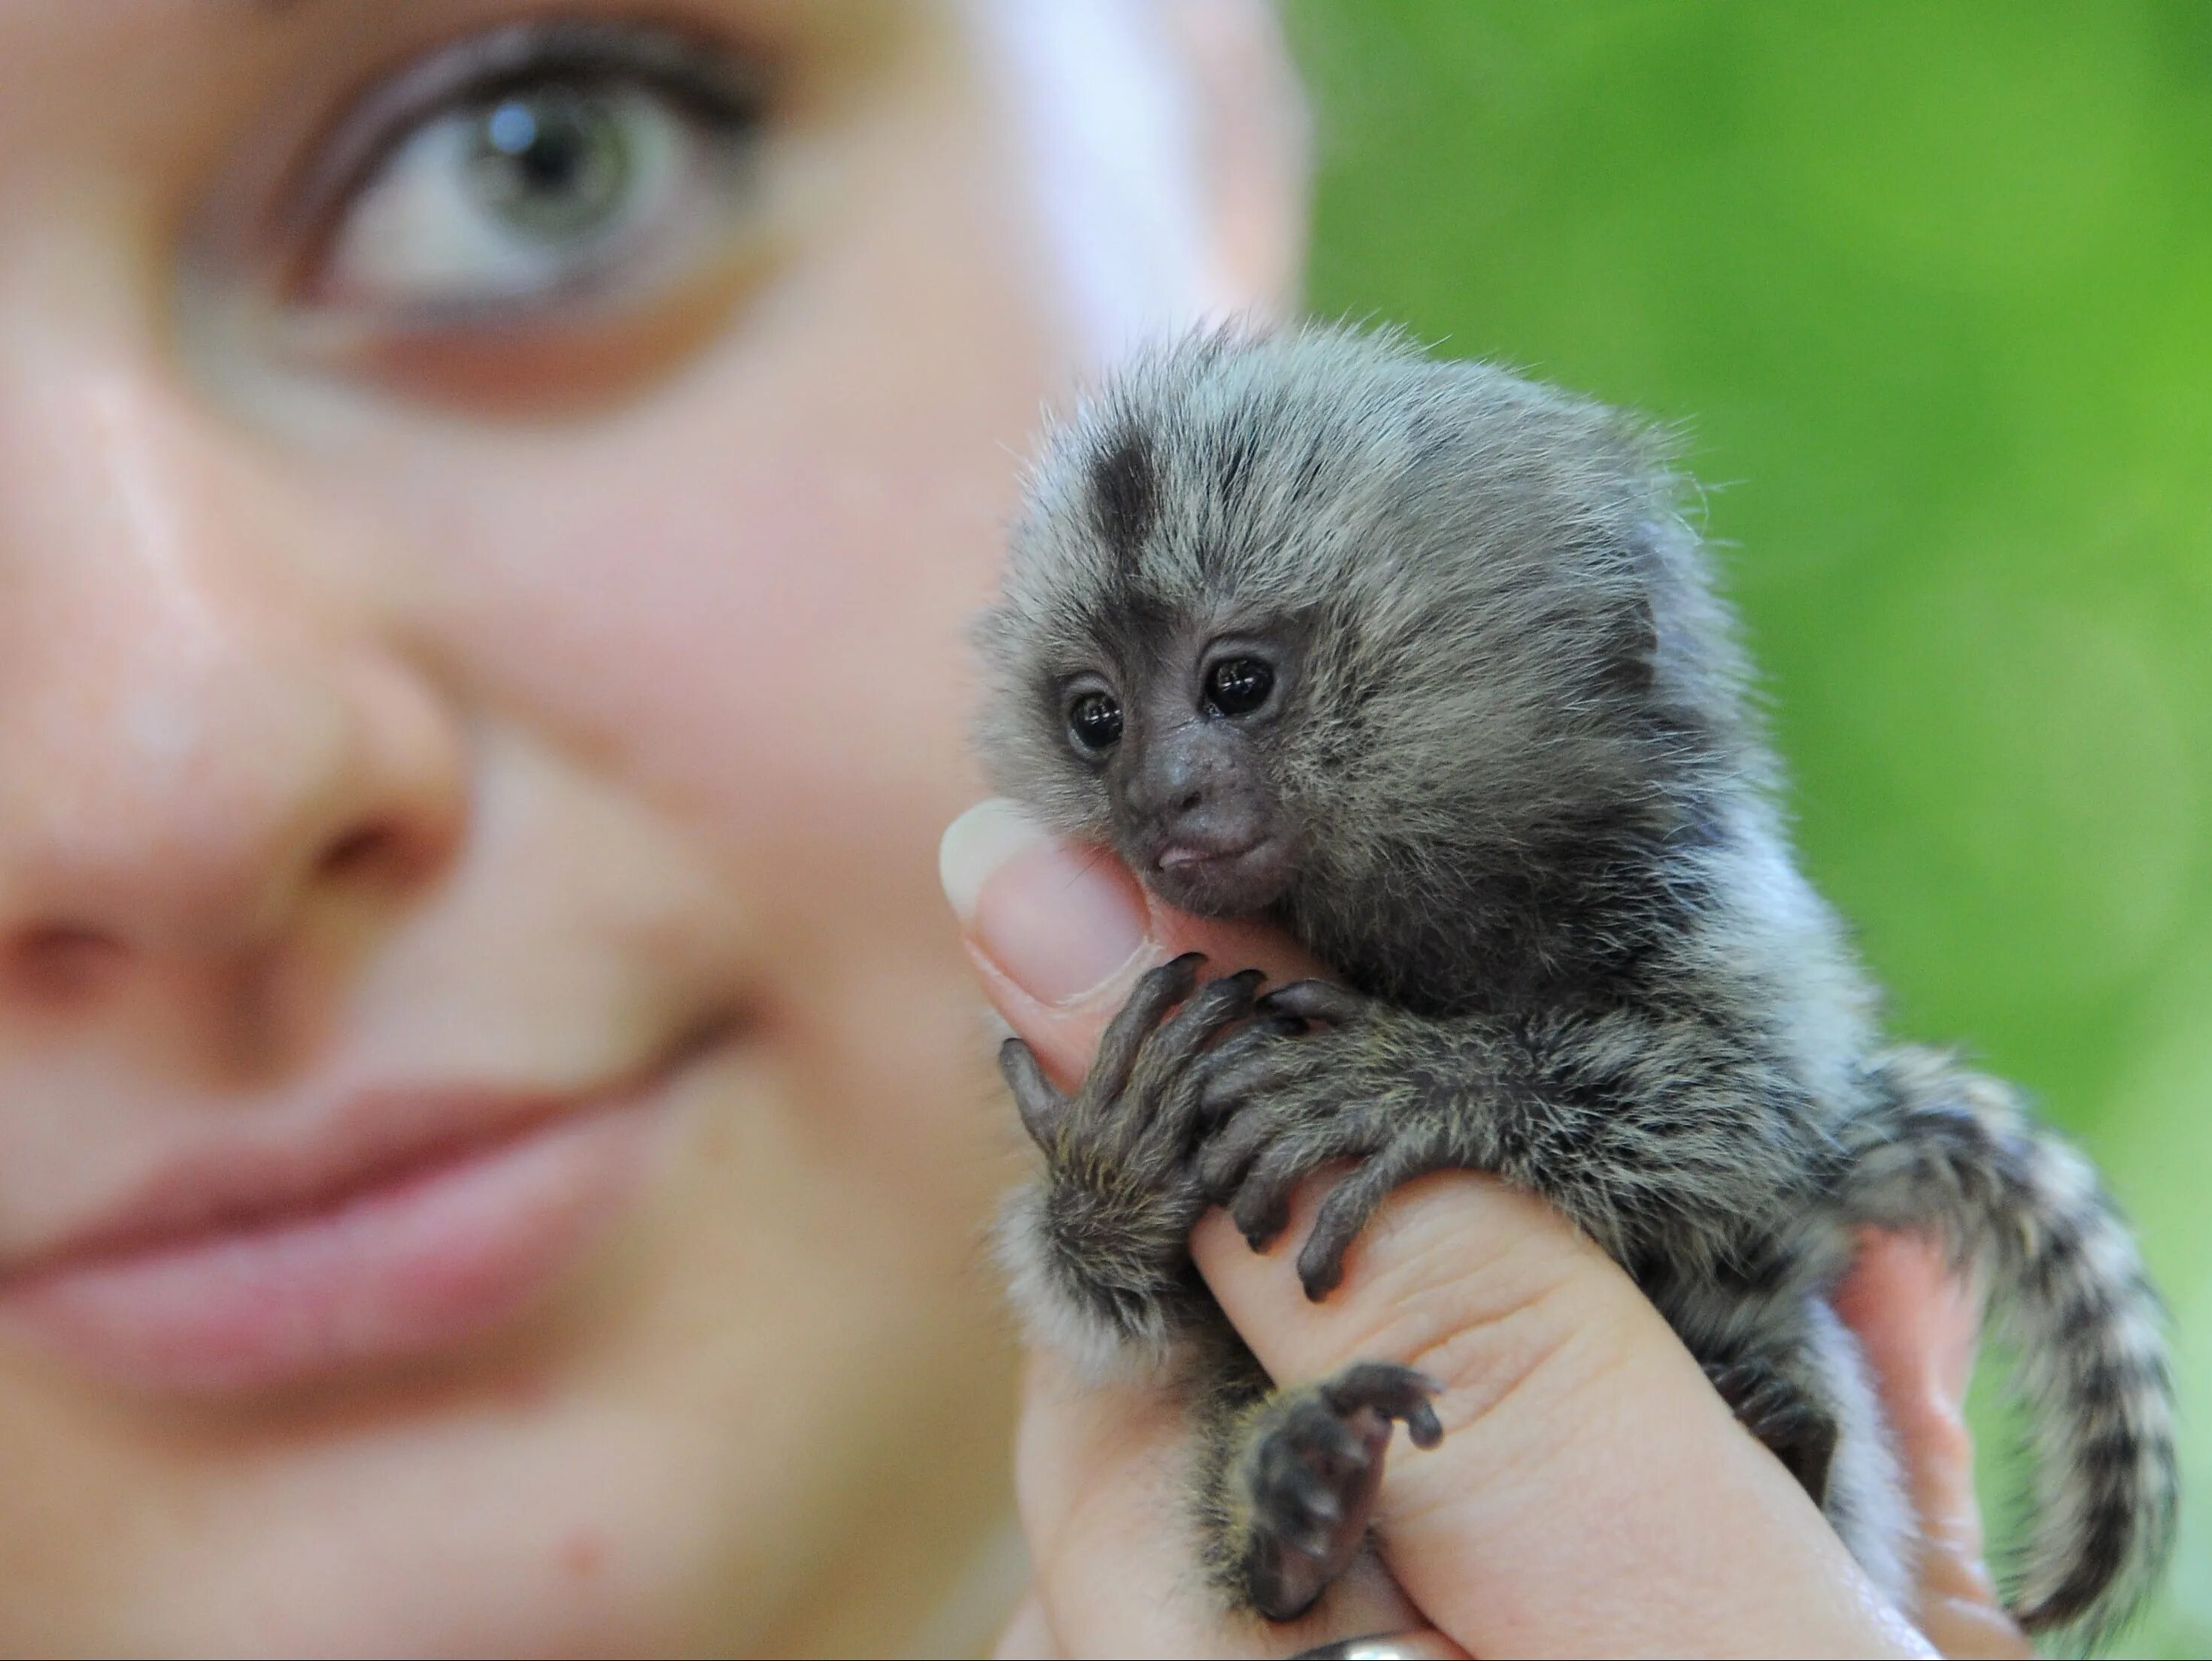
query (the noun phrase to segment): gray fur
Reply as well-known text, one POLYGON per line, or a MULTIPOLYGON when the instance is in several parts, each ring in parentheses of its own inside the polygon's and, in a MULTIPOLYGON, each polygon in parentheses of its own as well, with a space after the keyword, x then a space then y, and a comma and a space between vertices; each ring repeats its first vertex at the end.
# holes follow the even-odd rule
MULTIPOLYGON (((1073 1106, 1007 1057, 1047 1170, 1012 1205, 1003 1238, 1021 1303, 1042 1328, 1101 1361, 1131 1355, 1208 1376, 1200 1488, 1243 1467, 1236 1427, 1268 1420, 1182 1244, 1205 1204, 1223 1202, 1255 1240, 1279 1230, 1294 1184, 1330 1160, 1358 1162, 1329 1198, 1298 1264, 1314 1296, 1333 1286, 1344 1248, 1391 1188, 1438 1167, 1488 1170, 1552 1200, 1631 1270, 1716 1377, 1758 1379, 1770 1440, 1826 1474, 1826 1510, 1872 1575, 1900 1596, 1910 1577, 1909 1513, 1861 1360, 1825 1305, 1862 1223, 1934 1230, 1990 1271, 2032 1411, 2042 1502, 2013 1578, 2012 1607, 2030 1627, 2106 1632, 2149 1585, 2168 1546, 2175 1495, 2170 1397, 2157 1308, 2127 1235, 2083 1161, 2025 1120, 2008 1091, 1929 1051, 1886 1049, 1872 990, 1792 857, 1732 623, 1654 435, 1613 411, 1481 364, 1432 361, 1394 336, 1314 329, 1195 337, 1139 362, 1054 433, 1031 478, 999 601, 977 631, 988 683, 979 738, 995 785, 1062 832, 1112 846, 1170 897, 1194 903, 1156 863, 1158 790, 1127 772, 1177 743, 1176 784, 1272 829, 1282 876, 1254 905, 1342 973, 1352 991, 1291 988, 1246 1020, 1250 986, 1193 989, 1192 966, 1146 984, 1073 1106), (1175 681, 1222 632, 1295 644, 1279 707, 1244 724, 1174 715, 1175 681), (1127 694, 1129 737, 1106 761, 1070 742, 1067 688, 1085 676, 1127 694)), ((1238 1598, 1237 1543, 1218 1494, 1202 1506, 1216 1578, 1238 1598)))

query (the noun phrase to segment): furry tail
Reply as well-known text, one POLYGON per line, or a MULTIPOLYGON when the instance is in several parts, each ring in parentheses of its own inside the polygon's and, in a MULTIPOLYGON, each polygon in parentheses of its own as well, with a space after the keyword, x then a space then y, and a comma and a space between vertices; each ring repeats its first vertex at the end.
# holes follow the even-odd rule
POLYGON ((1854 1221, 1902 1229, 1941 1226, 1962 1258, 1984 1267, 2030 1417, 2036 1500, 2033 1522, 2008 1577, 2008 1603, 2030 1630, 2064 1627, 2092 1642, 2123 1623, 2157 1578, 2171 1544, 2177 1501, 2172 1391, 2165 1349, 2163 1312, 2128 1233, 2086 1160, 2024 1117, 2010 1089, 1933 1051, 1903 1047, 1880 1058, 1875 1104, 1855 1126, 1844 1203, 1854 1221))

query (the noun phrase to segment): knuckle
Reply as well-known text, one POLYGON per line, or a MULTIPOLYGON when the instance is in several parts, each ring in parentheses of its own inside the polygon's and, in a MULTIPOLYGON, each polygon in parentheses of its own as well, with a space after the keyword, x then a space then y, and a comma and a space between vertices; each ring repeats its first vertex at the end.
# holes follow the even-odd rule
POLYGON ((1348 1311, 1372 1312, 1353 1339, 1355 1353, 1389 1358, 1426 1373, 1441 1385, 1446 1422, 1455 1428, 1531 1409, 1554 1424, 1559 1413, 1587 1413, 1594 1393, 1613 1386, 1649 1326, 1664 1331, 1663 1322, 1617 1265, 1537 1203, 1485 1183, 1477 1204, 1495 1214, 1470 1227, 1463 1185, 1481 1180, 1456 1175, 1413 1185, 1407 1202, 1386 1201, 1369 1230, 1348 1311), (1544 1214, 1541 1223, 1519 1215, 1523 1208, 1544 1214))

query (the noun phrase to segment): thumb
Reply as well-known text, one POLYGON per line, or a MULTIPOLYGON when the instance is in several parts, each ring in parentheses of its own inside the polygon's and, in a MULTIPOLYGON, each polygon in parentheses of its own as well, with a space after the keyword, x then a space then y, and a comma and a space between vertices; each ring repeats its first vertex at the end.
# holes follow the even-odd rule
POLYGON ((1206 953, 1216 974, 1258 967, 1277 981, 1305 978, 1318 969, 1278 931, 1249 923, 1199 919, 1158 903, 1111 852, 1055 839, 1029 821, 1012 802, 991 798, 970 809, 946 830, 940 848, 940 876, 980 982, 997 1012, 1021 1035, 1055 1082, 1071 1086, 1086 1073, 1101 1034, 1146 970, 1187 951, 1206 953))

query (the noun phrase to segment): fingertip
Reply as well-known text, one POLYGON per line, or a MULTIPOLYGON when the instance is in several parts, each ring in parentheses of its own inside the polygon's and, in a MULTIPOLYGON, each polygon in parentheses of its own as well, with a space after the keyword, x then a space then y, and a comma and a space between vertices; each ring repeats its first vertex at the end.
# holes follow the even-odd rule
POLYGON ((1189 996, 1198 985, 1202 969, 1207 960, 1204 953, 1190 949, 1171 958, 1147 974, 1156 979, 1155 984, 1165 989, 1165 995, 1172 1003, 1179 1003, 1189 996))
POLYGON ((939 853, 940 882, 948 903, 964 930, 974 924, 980 894, 994 875, 1018 855, 1048 842, 1048 834, 1021 812, 1016 803, 1004 798, 988 798, 973 805, 953 821, 942 834, 939 853))
POLYGON ((1034 1591, 1028 1595, 1003 1632, 993 1652, 994 1661, 1056 1661, 1060 1653, 1042 1606, 1034 1591))
POLYGON ((947 902, 974 948, 1019 992, 1049 1009, 1065 1008, 1122 976, 1147 944, 1151 917, 1141 889, 1111 852, 1060 840, 1031 821, 1012 802, 994 798, 976 803, 948 826, 939 845, 939 875, 947 902))

